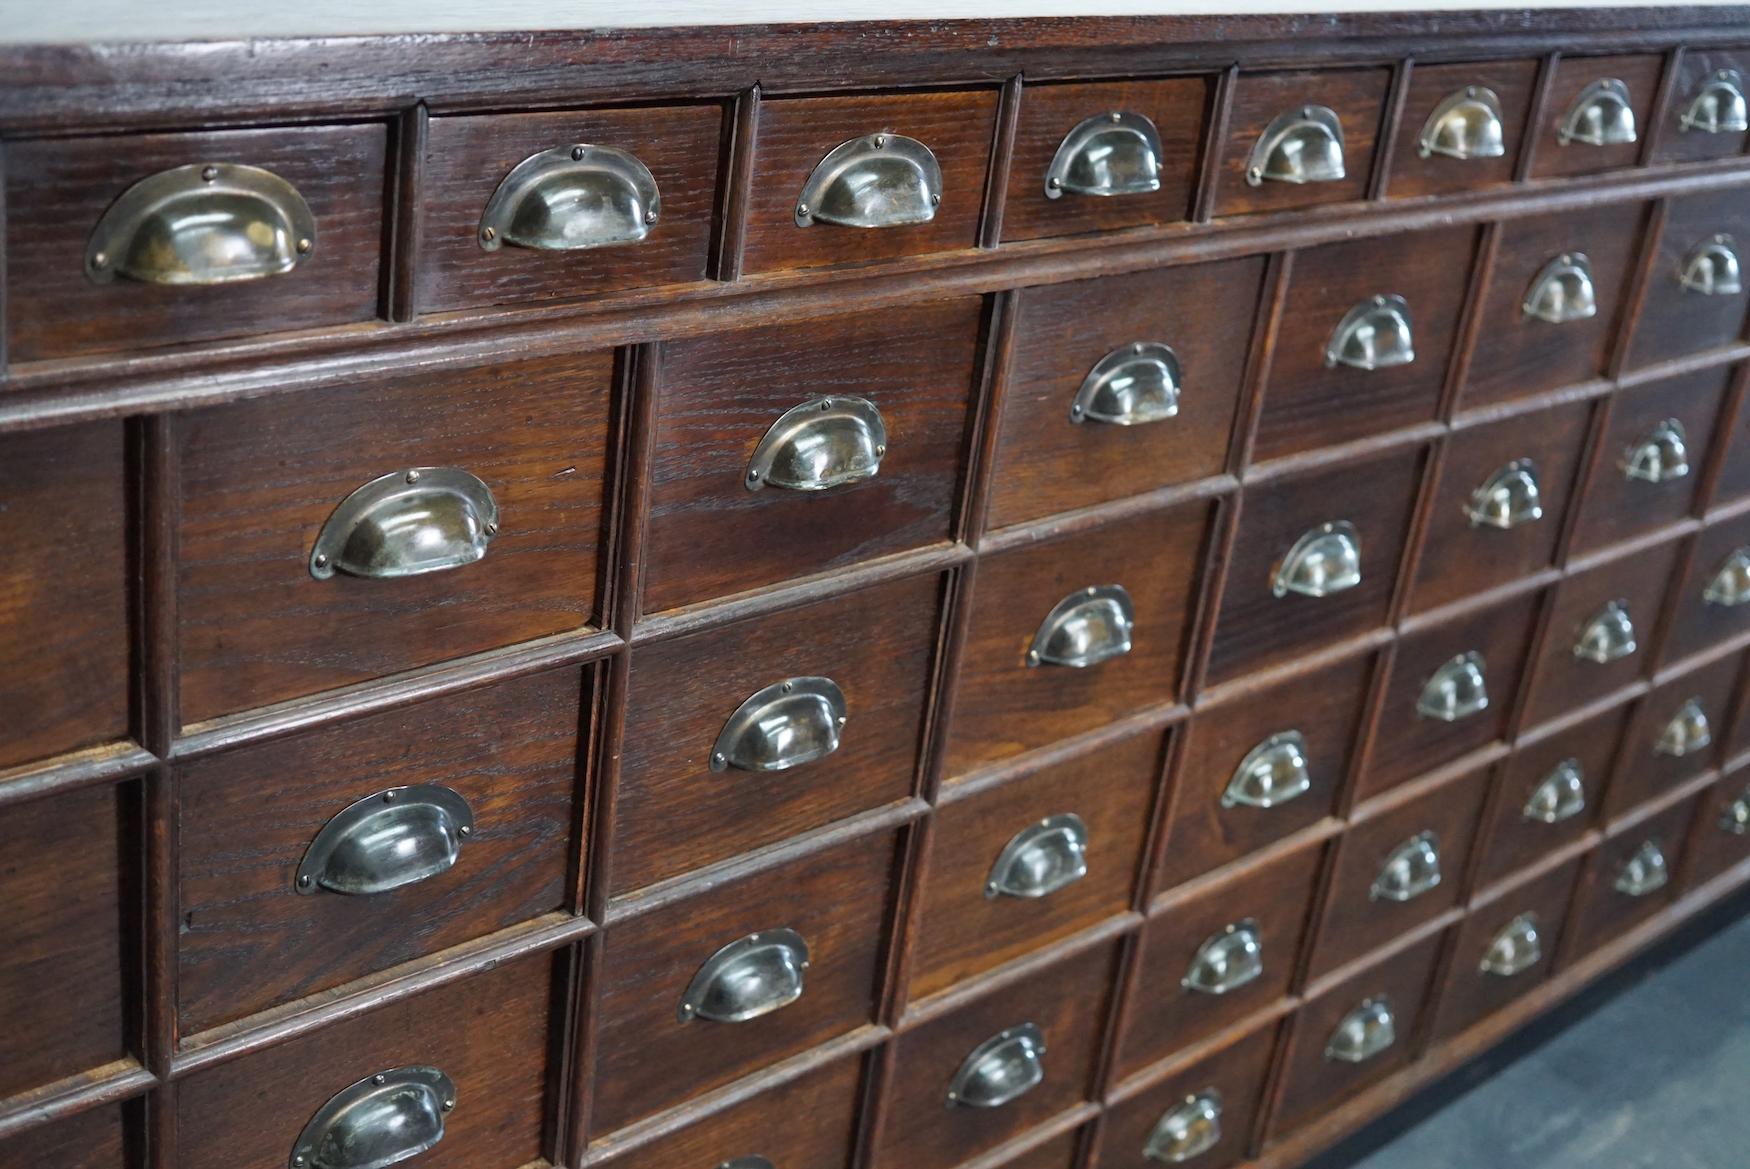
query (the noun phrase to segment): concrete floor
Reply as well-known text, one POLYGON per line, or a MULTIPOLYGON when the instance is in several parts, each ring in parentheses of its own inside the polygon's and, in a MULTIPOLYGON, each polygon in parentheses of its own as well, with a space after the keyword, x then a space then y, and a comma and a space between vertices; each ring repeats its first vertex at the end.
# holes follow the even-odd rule
POLYGON ((1423 1095, 1313 1163, 1306 1169, 1742 1169, 1750 1164, 1750 897, 1741 895, 1638 961, 1595 986, 1504 1046, 1429 1089, 1423 1095))

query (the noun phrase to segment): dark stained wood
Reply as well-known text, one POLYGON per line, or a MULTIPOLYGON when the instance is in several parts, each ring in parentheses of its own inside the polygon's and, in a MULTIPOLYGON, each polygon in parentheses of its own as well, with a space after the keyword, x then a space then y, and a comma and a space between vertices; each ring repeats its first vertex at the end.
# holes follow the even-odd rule
POLYGON ((816 322, 804 329, 782 326, 664 346, 652 463, 649 529, 644 554, 644 612, 655 612, 948 539, 961 462, 983 310, 979 300, 961 299, 816 322), (858 395, 876 403, 886 425, 888 450, 874 479, 824 492, 796 492, 770 487, 754 493, 743 484, 748 460, 771 425, 787 410, 808 398, 833 393, 858 395))
POLYGON ((1542 124, 1537 127, 1534 156, 1530 177, 1536 179, 1587 174, 1637 164, 1641 155, 1641 142, 1649 132, 1664 62, 1662 53, 1649 53, 1602 57, 1562 56, 1557 62, 1542 111, 1542 124), (1586 86, 1602 78, 1621 80, 1627 87, 1637 133, 1637 142, 1596 146, 1576 141, 1565 144, 1559 141, 1558 130, 1586 86))
POLYGON ((1564 954, 1569 962, 1655 914, 1676 897, 1683 868, 1683 849, 1694 816, 1704 808, 1704 794, 1688 793, 1647 808, 1630 820, 1612 827, 1608 838, 1591 854, 1576 892, 1564 954), (1637 896, 1618 890, 1614 885, 1624 865, 1649 841, 1656 843, 1666 859, 1671 878, 1665 887, 1637 896))
POLYGON ((127 1107, 110 1105, 65 1118, 8 1139, 0 1139, 0 1163, 16 1166, 51 1166, 55 1169, 121 1169, 130 1164, 130 1149, 138 1146, 137 1138, 132 1137, 127 1107))
POLYGON ((399 379, 295 398, 271 398, 185 416, 179 435, 183 481, 180 584, 183 720, 188 723, 502 645, 586 626, 595 619, 610 367, 607 356, 594 354, 399 379), (309 551, 325 520, 350 492, 383 474, 420 466, 461 466, 488 483, 499 507, 501 529, 483 561, 460 569, 389 581, 310 576, 309 551))
MULTIPOLYGON (((1026 1151, 1001 1161, 1001 1169, 1071 1169, 1080 1163, 1079 1150, 1085 1137, 1085 1130, 1073 1129, 1036 1144, 1033 1133, 1026 1134, 1016 1143, 1029 1145, 1026 1151)), ((1046 1129, 1055 1128, 1063 1122, 1060 1118, 1040 1127, 1046 1129)), ((1003 1150, 998 1150, 995 1156, 1000 1156, 1003 1150)))
POLYGON ((1619 762, 1605 800, 1605 814, 1614 821, 1646 802, 1667 794, 1714 764, 1721 755, 1742 656, 1734 653, 1660 683, 1639 702, 1622 745, 1619 762), (1709 724, 1711 742, 1682 756, 1667 755, 1656 748, 1663 731, 1689 700, 1696 700, 1709 724))
POLYGON ((1703 82, 1719 70, 1735 70, 1742 74, 1750 67, 1750 54, 1741 49, 1712 47, 1683 49, 1676 68, 1671 101, 1665 112, 1663 132, 1651 159, 1656 163, 1698 160, 1733 156, 1742 153, 1749 137, 1744 131, 1715 133, 1683 129, 1679 121, 1703 82))
POLYGON ((1199 169, 1203 136, 1214 88, 1209 77, 1065 84, 1029 85, 1024 89, 1004 211, 1003 238, 1005 242, 1179 222, 1189 219, 1199 169), (1093 197, 1064 193, 1053 199, 1046 194, 1046 174, 1065 136, 1085 119, 1120 111, 1148 117, 1160 135, 1160 188, 1154 192, 1113 197, 1093 197))
POLYGON ((676 875, 912 794, 916 785, 923 708, 931 673, 942 580, 926 574, 649 647, 636 653, 621 756, 610 894, 617 897, 676 875), (728 718, 753 692, 788 677, 830 676, 845 694, 847 717, 839 749, 823 760, 779 772, 710 771, 712 746, 728 718))
POLYGON ((1750 606, 1721 604, 1704 599, 1709 588, 1729 560, 1740 548, 1750 548, 1750 513, 1710 524, 1695 538, 1686 573, 1671 580, 1672 619, 1663 644, 1662 658, 1665 663, 1674 663, 1750 632, 1750 606))
POLYGON ((1728 236, 1732 250, 1742 256, 1750 245, 1750 210, 1746 206, 1748 192, 1741 190, 1677 197, 1670 201, 1641 309, 1636 320, 1627 364, 1637 368, 1735 342, 1743 335, 1748 294, 1706 295, 1683 288, 1680 277, 1688 255, 1717 235, 1728 236))
POLYGON ((1411 74, 1403 116, 1397 133, 1387 189, 1388 196, 1394 198, 1449 194, 1492 187, 1511 182, 1524 140, 1539 63, 1535 60, 1512 60, 1429 65, 1418 62, 1411 74), (1449 95, 1474 86, 1494 92, 1501 108, 1503 155, 1497 158, 1456 159, 1437 154, 1422 155, 1419 143, 1436 107, 1449 95))
POLYGON ((1750 858, 1750 835, 1737 830, 1736 804, 1750 800, 1750 778, 1742 768, 1726 772, 1702 799, 1697 812, 1689 849, 1690 879, 1692 884, 1703 884, 1750 858))
POLYGON ((1441 998, 1434 1034, 1441 1038, 1460 1033, 1543 982, 1552 970, 1580 866, 1579 858, 1490 893, 1487 900, 1472 904, 1468 917, 1456 934, 1454 955, 1441 998), (1510 976, 1482 970, 1481 963, 1495 937, 1517 918, 1532 914, 1543 957, 1529 969, 1510 976))
POLYGON ((7 158, 7 271, 11 361, 23 362, 366 321, 377 315, 387 140, 385 123, 10 143, 7 158), (84 268, 86 242, 106 208, 133 183, 174 166, 228 161, 266 168, 293 184, 308 204, 318 224, 314 250, 291 273, 252 282, 211 287, 148 285, 121 278, 100 286, 87 280, 84 268))
MULTIPOLYGON (((1734 394, 1730 395, 1717 423, 1720 432, 1715 440, 1716 455, 1716 471, 1710 499, 1714 506, 1722 507, 1750 498, 1750 404, 1740 387, 1734 394)), ((1744 367, 1738 367, 1737 383, 1741 388, 1744 383, 1744 367)))
POLYGON ((1142 1155, 1150 1134, 1163 1115, 1183 1104, 1188 1097, 1214 1089, 1221 1096, 1220 1137, 1217 1143, 1196 1159, 1205 1169, 1226 1169, 1243 1158, 1260 1110, 1264 1076, 1277 1045, 1278 1025, 1272 1023, 1233 1038, 1197 1062, 1170 1072, 1157 1082, 1109 1109, 1093 1169, 1146 1169, 1152 1162, 1142 1155))
POLYGON ((1233 107, 1225 138, 1219 147, 1223 155, 1214 214, 1228 216, 1358 200, 1368 192, 1391 72, 1384 68, 1337 70, 1300 70, 1278 73, 1240 74, 1236 83, 1233 107), (1268 181, 1254 187, 1247 183, 1248 160, 1255 143, 1278 115, 1306 105, 1323 105, 1337 114, 1343 133, 1346 178, 1338 181, 1300 185, 1268 181))

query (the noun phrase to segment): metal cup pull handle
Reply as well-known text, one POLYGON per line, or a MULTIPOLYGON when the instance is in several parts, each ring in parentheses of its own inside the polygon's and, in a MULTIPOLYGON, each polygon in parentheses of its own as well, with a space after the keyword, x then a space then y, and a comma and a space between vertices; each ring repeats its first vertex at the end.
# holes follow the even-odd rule
POLYGON ((1553 324, 1562 324, 1591 318, 1597 315, 1596 291, 1589 257, 1578 252, 1562 254, 1549 261, 1534 278, 1522 303, 1522 310, 1525 315, 1553 324))
POLYGON ((1290 548, 1273 575, 1272 594, 1280 599, 1291 593, 1314 598, 1329 596, 1357 587, 1361 582, 1361 543, 1357 528, 1350 521, 1342 520, 1322 524, 1302 534, 1290 548))
POLYGON ((782 771, 824 758, 838 749, 843 728, 847 721, 847 702, 841 689, 830 677, 798 676, 767 685, 748 697, 731 714, 715 740, 709 762, 710 770, 720 773, 730 768, 751 772, 782 771))
POLYGON ((1048 169, 1045 181, 1045 196, 1054 200, 1066 193, 1085 196, 1110 197, 1159 191, 1162 147, 1156 125, 1144 115, 1117 111, 1088 118, 1076 125, 1062 141, 1048 169))
POLYGON ((809 948, 804 938, 793 929, 783 928, 751 934, 723 946, 700 966, 677 1006, 677 1017, 682 1023, 697 1019, 726 1023, 745 1022, 779 1010, 800 998, 804 991, 805 973, 809 966, 809 948))
POLYGON ((1626 599, 1617 599, 1606 603, 1583 624, 1573 646, 1575 658, 1599 664, 1607 664, 1630 656, 1638 650, 1635 630, 1626 599))
POLYGON ((1432 831, 1424 831, 1397 845, 1388 856, 1370 888, 1370 900, 1382 900, 1401 903, 1410 901, 1439 886, 1442 880, 1438 834, 1432 831))
POLYGON ((1419 137, 1419 155, 1424 158, 1435 155, 1461 160, 1499 158, 1505 155, 1503 120, 1499 98, 1493 90, 1480 86, 1469 86, 1448 95, 1437 104, 1426 121, 1419 137))
POLYGON ((365 579, 392 579, 457 568, 482 560, 499 529, 498 507, 490 489, 476 476, 460 468, 424 467, 388 473, 354 490, 341 502, 320 530, 310 555, 309 566, 312 577, 326 580, 338 572, 365 579))
POLYGON ((1120 584, 1086 587, 1063 598, 1049 612, 1037 630, 1026 658, 1029 668, 1043 665, 1073 668, 1087 668, 1129 653, 1132 649, 1135 626, 1134 604, 1128 592, 1120 584))
POLYGON ((103 285, 118 277, 157 285, 217 285, 287 274, 314 251, 316 221, 306 201, 293 185, 269 170, 230 162, 179 166, 144 178, 125 190, 99 219, 87 243, 84 272, 90 281, 103 285))
POLYGON ((361 896, 379 894, 427 880, 453 868, 460 858, 462 842, 471 835, 475 824, 470 804, 457 791, 438 785, 414 785, 389 789, 354 802, 327 822, 309 846, 296 872, 295 887, 299 894, 311 895, 320 891, 361 896))
POLYGON ((1634 854, 1620 866, 1613 885, 1618 892, 1636 898, 1646 896, 1664 887, 1669 881, 1669 868, 1660 840, 1647 838, 1634 854))
POLYGON ((1719 232, 1693 247, 1680 261, 1677 276, 1682 287, 1687 291, 1706 296, 1736 296, 1743 290, 1741 263, 1733 236, 1719 232))
POLYGON ((660 192, 651 170, 632 153, 609 146, 578 144, 545 150, 522 160, 507 174, 486 203, 476 236, 482 250, 495 251, 505 244, 537 250, 571 251, 633 243, 644 239, 660 218, 660 192))
POLYGON ((1229 781, 1220 801, 1223 807, 1243 806, 1266 809, 1286 803, 1306 793, 1312 785, 1304 736, 1297 729, 1270 735, 1250 749, 1229 781))
POLYGON ((445 1116, 456 1107, 456 1089, 450 1077, 438 1068, 427 1066, 402 1066, 369 1076, 340 1091, 320 1107, 300 1133, 288 1162, 291 1169, 382 1169, 422 1154, 439 1144, 445 1135, 445 1116))
POLYGON ((1626 449, 1618 465, 1628 479, 1656 484, 1679 480, 1689 475, 1691 469, 1687 459, 1687 433, 1681 421, 1675 418, 1667 418, 1656 425, 1643 437, 1626 449))
POLYGON ((1201 943, 1181 983, 1184 989, 1220 997, 1243 987, 1262 976, 1264 970, 1260 929, 1256 919, 1247 918, 1230 924, 1201 943))
POLYGON ((1750 600, 1750 547, 1740 547, 1732 552, 1717 568, 1707 584, 1703 595, 1705 603, 1728 608, 1735 607, 1750 600))
POLYGON ((759 441, 752 455, 743 482, 748 491, 758 491, 768 486, 803 492, 825 491, 858 483, 874 478, 886 453, 887 433, 884 419, 875 403, 865 398, 847 395, 811 398, 785 411, 759 441))
POLYGON ((1683 132, 1696 132, 1709 134, 1740 133, 1750 130, 1750 118, 1747 114, 1743 77, 1736 69, 1722 69, 1714 72, 1701 83, 1680 114, 1680 127, 1683 132))
POLYGON ((1480 962, 1480 972, 1501 977, 1510 977, 1520 974, 1536 965, 1543 957, 1542 942, 1537 914, 1527 912, 1515 918, 1493 936, 1480 962))
POLYGON ((1324 1054, 1327 1060, 1355 1064, 1365 1062, 1390 1048, 1396 1041, 1395 1018, 1388 995, 1381 995, 1364 1000, 1342 1018, 1328 1039, 1324 1054))
POLYGON ((1694 754, 1712 744, 1711 724, 1698 696, 1686 700, 1663 728, 1655 744, 1655 754, 1679 758, 1694 754))
POLYGON ((1564 146, 1580 144, 1598 147, 1631 144, 1637 141, 1636 119, 1626 83, 1614 78, 1602 78, 1589 83, 1580 93, 1562 119, 1557 132, 1558 142, 1564 146))
POLYGON ((1043 1055, 1047 1052, 1043 1031, 1034 1023, 1025 1023, 1004 1030, 978 1044, 967 1056, 951 1080, 947 1095, 949 1107, 997 1108, 1016 1100, 1039 1085, 1044 1079, 1043 1055))
POLYGON ((1465 515, 1471 526, 1508 530, 1540 520, 1544 514, 1541 504, 1541 491, 1534 462, 1528 459, 1516 459, 1499 468, 1473 491, 1464 509, 1465 515))
POLYGON ((1143 1152, 1146 1159, 1162 1164, 1180 1164, 1188 1162, 1214 1148, 1222 1138, 1221 1119, 1223 1098, 1218 1090, 1212 1087, 1190 1095, 1179 1105, 1161 1116, 1147 1137, 1143 1152))
POLYGON ((1183 376, 1179 359, 1171 346, 1154 342, 1138 342, 1115 350, 1102 357, 1086 375, 1070 406, 1071 423, 1093 422, 1121 426, 1145 425, 1177 416, 1183 376))
POLYGON ((1410 309, 1405 298, 1396 294, 1374 296, 1353 306, 1341 320, 1327 343, 1324 356, 1327 368, 1342 365, 1366 371, 1372 371, 1412 364, 1415 359, 1410 309))
POLYGON ((1741 836, 1750 835, 1750 787, 1727 807, 1721 818, 1720 825, 1722 830, 1732 835, 1741 836))
POLYGON ((1485 661, 1480 653, 1469 651, 1449 659, 1427 680, 1417 702, 1417 716, 1445 722, 1455 722, 1486 710, 1489 705, 1485 673, 1485 661))
POLYGON ((1582 813, 1587 806, 1583 770, 1577 759, 1568 758, 1562 761, 1545 776, 1531 792, 1522 810, 1524 820, 1547 824, 1560 823, 1582 813))
POLYGON ((1344 154, 1344 136, 1340 120, 1334 111, 1324 106, 1309 105, 1285 112, 1274 119, 1255 143, 1248 159, 1246 178, 1249 185, 1258 186, 1265 182, 1300 184, 1341 181, 1346 177, 1344 154))
POLYGON ((844 141, 823 156, 805 183, 795 207, 794 221, 801 228, 820 223, 859 228, 892 228, 926 223, 934 218, 942 198, 942 174, 936 158, 927 146, 912 138, 884 131, 844 141))
POLYGON ((1087 856, 1088 830, 1082 818, 1072 812, 1046 817, 1022 830, 1007 842, 991 868, 985 886, 985 896, 992 899, 1003 896, 1024 899, 1043 898, 1082 879, 1088 872, 1087 856))

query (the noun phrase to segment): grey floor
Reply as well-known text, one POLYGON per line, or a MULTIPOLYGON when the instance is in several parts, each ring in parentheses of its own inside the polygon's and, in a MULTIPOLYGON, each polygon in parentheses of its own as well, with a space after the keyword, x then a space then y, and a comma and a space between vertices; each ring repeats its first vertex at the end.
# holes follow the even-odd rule
POLYGON ((1529 1034, 1448 1078, 1395 1114, 1320 1159, 1307 1169, 1743 1169, 1750 1166, 1750 898, 1742 897, 1538 1023, 1529 1034))

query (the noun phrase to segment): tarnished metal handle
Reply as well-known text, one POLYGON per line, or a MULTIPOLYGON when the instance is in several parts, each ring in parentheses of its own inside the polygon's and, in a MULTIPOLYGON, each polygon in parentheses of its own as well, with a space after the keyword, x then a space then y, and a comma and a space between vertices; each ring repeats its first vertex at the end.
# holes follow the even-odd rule
POLYGON ((1159 190, 1162 146, 1155 124, 1144 115, 1119 111, 1088 118, 1073 128, 1061 143, 1045 176, 1045 195, 1053 200, 1064 194, 1103 197, 1148 193, 1159 190))
POLYGON ((1641 844, 1635 854, 1622 864, 1615 878, 1614 889, 1632 898, 1646 896, 1664 887, 1669 882, 1669 868, 1661 842, 1650 837, 1641 844))
POLYGON ((1485 674, 1485 661, 1479 652, 1469 651, 1457 655, 1442 665, 1426 682, 1417 702, 1417 716, 1445 722, 1455 722, 1486 710, 1489 705, 1485 674))
POLYGON ((1620 79, 1604 78, 1589 83, 1580 93, 1562 119, 1557 134, 1558 142, 1564 146, 1576 144, 1603 146, 1631 144, 1637 141, 1637 126, 1628 88, 1620 79))
POLYGON ((860 228, 890 228, 926 223, 934 218, 942 197, 942 174, 936 158, 927 146, 912 138, 884 131, 845 141, 822 157, 803 187, 795 209, 794 221, 800 228, 820 223, 860 228))
POLYGON ((1325 348, 1325 363, 1329 368, 1340 364, 1361 370, 1370 371, 1408 365, 1415 361, 1411 315, 1406 299, 1396 293, 1374 296, 1353 306, 1340 321, 1325 348))
POLYGON ((1547 824, 1555 824, 1569 819, 1582 813, 1586 806, 1583 769, 1576 759, 1569 758, 1562 761, 1545 776, 1531 792, 1522 810, 1522 817, 1527 820, 1547 824))
POLYGON ((1750 786, 1739 797, 1728 805, 1720 821, 1721 829, 1733 835, 1741 836, 1750 835, 1750 786))
POLYGON ((1266 809, 1286 803, 1306 793, 1312 787, 1304 737, 1297 729, 1270 735, 1250 749, 1230 779, 1220 801, 1223 807, 1244 806, 1266 809))
POLYGON ((811 398, 785 411, 763 436, 753 452, 743 482, 748 491, 758 491, 768 486, 803 492, 825 491, 875 478, 886 453, 887 431, 880 409, 869 399, 849 395, 811 398))
POLYGON ((307 202, 293 185, 270 170, 228 162, 186 165, 154 174, 130 186, 102 215, 89 238, 85 256, 85 276, 94 283, 108 283, 117 278, 162 285, 217 285, 287 274, 315 250, 316 222, 307 202))
POLYGON ((1278 599, 1291 593, 1316 598, 1328 596, 1354 588, 1361 583, 1361 543, 1357 528, 1349 521, 1341 520, 1322 524, 1302 534, 1290 548, 1272 576, 1272 592, 1278 599))
POLYGON ((1555 325, 1593 318, 1597 313, 1596 292, 1590 260, 1584 253, 1563 253, 1549 261, 1535 276, 1522 303, 1522 311, 1526 315, 1555 325))
POLYGON ((1047 615, 1036 632, 1026 659, 1029 668, 1044 665, 1074 668, 1087 668, 1129 653, 1132 648, 1135 624, 1134 604, 1129 594, 1120 584, 1086 587, 1061 599, 1047 615))
POLYGON ((1256 919, 1247 918, 1229 924, 1201 944, 1181 982, 1183 988, 1205 994, 1221 996, 1241 988, 1261 977, 1264 971, 1260 929, 1256 919))
POLYGON ((1419 136, 1419 153, 1424 159, 1434 154, 1460 160, 1499 158, 1505 155, 1503 122, 1499 98, 1493 90, 1482 86, 1469 86, 1444 97, 1433 109, 1419 136))
POLYGON ((1087 857, 1088 831, 1083 819, 1072 812, 1046 817, 1022 830, 1008 841, 992 866, 985 885, 985 896, 992 899, 1003 896, 1024 899, 1043 898, 1085 877, 1088 871, 1087 857))
POLYGON ((1600 664, 1607 664, 1632 655, 1638 650, 1635 629, 1626 600, 1619 598, 1606 603, 1583 624, 1573 646, 1573 654, 1579 659, 1600 664))
POLYGON ((1214 1148, 1222 1138, 1221 1120, 1223 1098, 1218 1090, 1212 1087, 1187 1096, 1181 1104, 1162 1115, 1149 1134, 1143 1151, 1145 1158, 1163 1164, 1180 1164, 1188 1162, 1214 1148))
POLYGON ((698 1019, 726 1023, 745 1022, 779 1010, 800 998, 804 991, 805 973, 809 966, 809 948, 804 938, 792 929, 782 928, 747 935, 721 948, 702 964, 687 988, 676 1010, 680 1022, 698 1019))
POLYGON ((1663 729, 1655 745, 1655 754, 1672 757, 1683 757, 1696 753, 1712 744, 1711 723, 1698 697, 1691 697, 1684 702, 1663 729))
POLYGON ((1182 379, 1181 363, 1172 347, 1158 342, 1140 342, 1118 348, 1104 356, 1086 375, 1070 407, 1071 423, 1093 422, 1124 426, 1141 425, 1170 419, 1178 414, 1182 379))
POLYGON ((1424 831, 1398 844, 1388 856, 1370 889, 1370 899, 1397 902, 1407 902, 1439 886, 1442 880, 1438 834, 1432 831, 1424 831))
POLYGON ((1324 1053, 1327 1060, 1358 1064, 1373 1058, 1391 1047, 1396 1041, 1395 1019, 1389 996, 1381 995, 1364 1000, 1341 1019, 1329 1038, 1324 1053))
POLYGON ((1655 484, 1678 480, 1688 476, 1691 469, 1687 459, 1687 433, 1681 421, 1675 418, 1667 418, 1656 425, 1644 436, 1625 450, 1619 465, 1627 478, 1655 484))
POLYGON ((980 1043, 969 1053, 951 1080, 947 1095, 948 1106, 997 1108, 1016 1100, 1039 1085, 1044 1077, 1043 1057, 1047 1048, 1042 1030, 1034 1023, 1025 1023, 1004 1030, 980 1043))
POLYGON ((1511 977, 1524 972, 1537 964, 1543 956, 1542 943, 1537 914, 1528 912, 1515 918, 1493 936, 1480 962, 1480 972, 1502 977, 1511 977))
POLYGON ((1695 132, 1711 134, 1740 133, 1750 130, 1750 118, 1747 114, 1743 77, 1736 69, 1722 69, 1714 72, 1701 83, 1680 114, 1680 127, 1683 132, 1695 132))
POLYGON ((453 1080, 438 1067, 406 1066, 387 1070, 358 1081, 330 1098, 314 1115, 298 1136, 289 1160, 290 1169, 383 1169, 424 1153, 439 1144, 445 1135, 445 1118, 457 1103, 453 1080))
POLYGON ((818 760, 836 751, 848 716, 846 700, 840 687, 830 678, 819 676, 798 676, 765 686, 744 700, 726 721, 714 743, 708 765, 714 773, 732 768, 752 772, 782 771, 818 760))
POLYGON ((1677 277, 1684 290, 1707 296, 1734 296, 1743 291, 1741 264, 1735 240, 1729 234, 1717 233, 1697 244, 1685 254, 1678 266, 1677 277))
POLYGON ((1715 571, 1704 591, 1704 603, 1722 607, 1735 607, 1750 600, 1750 547, 1740 547, 1727 556, 1715 571))
POLYGON ((632 153, 609 146, 578 144, 550 149, 525 158, 509 172, 486 203, 476 235, 481 249, 493 252, 505 244, 540 250, 579 250, 632 243, 644 239, 660 218, 660 195, 655 178, 647 166, 632 153))
POLYGON ((450 869, 460 860, 461 845, 474 829, 473 812, 463 795, 441 785, 415 785, 388 789, 352 803, 327 822, 309 846, 296 872, 295 887, 300 894, 314 894, 322 890, 345 895, 375 895, 430 879, 450 869))
POLYGON ((481 479, 460 468, 424 467, 388 473, 356 489, 344 499, 321 528, 308 560, 312 577, 326 580, 337 572, 368 579, 393 579, 456 568, 482 560, 499 528, 499 512, 491 491, 481 479))
POLYGON ((1541 492, 1535 465, 1531 459, 1516 459, 1499 468, 1473 491, 1464 509, 1465 515, 1471 526, 1508 530, 1542 519, 1541 492))
POLYGON ((1309 105, 1280 114, 1269 124, 1254 145, 1248 159, 1246 178, 1249 185, 1258 186, 1265 182, 1299 184, 1340 181, 1346 177, 1344 154, 1344 136, 1340 120, 1334 111, 1324 106, 1309 105))

